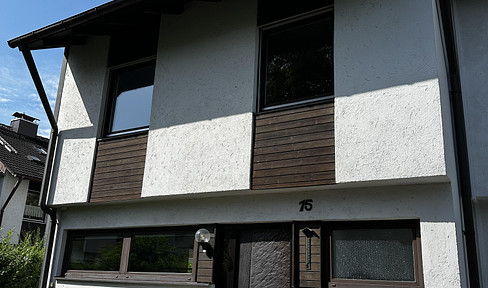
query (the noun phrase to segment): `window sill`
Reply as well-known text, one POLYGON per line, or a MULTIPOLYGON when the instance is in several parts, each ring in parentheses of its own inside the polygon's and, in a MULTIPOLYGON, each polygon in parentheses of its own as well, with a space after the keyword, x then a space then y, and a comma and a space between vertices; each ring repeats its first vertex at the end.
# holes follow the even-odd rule
POLYGON ((96 275, 79 275, 67 277, 54 277, 55 281, 60 284, 69 284, 96 283, 105 284, 109 283, 116 287, 116 284, 120 284, 126 287, 141 287, 141 285, 151 287, 196 287, 194 288, 214 287, 214 285, 210 283, 200 283, 188 281, 183 281, 171 279, 163 280, 136 279, 125 278, 126 275, 120 274, 119 278, 112 278, 96 277, 96 275))
POLYGON ((119 133, 112 134, 98 139, 96 140, 100 142, 113 140, 120 139, 128 138, 137 136, 142 135, 147 135, 149 130, 148 128, 142 128, 144 129, 132 130, 128 131, 119 133))
POLYGON ((335 95, 330 95, 332 96, 326 96, 321 98, 313 99, 297 102, 291 103, 272 106, 267 107, 260 109, 262 110, 257 112, 254 114, 258 115, 277 112, 280 111, 291 110, 304 107, 317 105, 321 104, 334 102, 335 95))
POLYGON ((397 287, 414 288, 420 288, 424 286, 416 282, 400 281, 386 281, 364 280, 333 280, 329 283, 329 287, 343 288, 370 287, 381 287, 390 288, 397 287))

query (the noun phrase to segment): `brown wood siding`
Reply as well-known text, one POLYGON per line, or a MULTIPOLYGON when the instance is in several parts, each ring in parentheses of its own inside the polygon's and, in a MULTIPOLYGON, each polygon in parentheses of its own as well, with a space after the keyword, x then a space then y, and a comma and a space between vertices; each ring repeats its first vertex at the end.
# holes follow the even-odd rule
POLYGON ((211 237, 209 243, 213 247, 205 252, 202 251, 204 250, 202 246, 197 244, 194 246, 199 246, 196 254, 197 259, 196 263, 196 267, 194 270, 196 277, 194 277, 196 282, 200 282, 213 283, 213 277, 214 255, 215 251, 213 249, 215 246, 215 238, 216 234, 215 231, 215 227, 206 227, 210 232, 211 237))
POLYGON ((252 189, 268 189, 323 185, 335 183, 335 175, 334 118, 334 102, 312 106, 257 115, 255 122, 254 148, 253 155, 252 189))
POLYGON ((321 287, 321 233, 320 224, 314 224, 310 225, 299 225, 299 250, 298 254, 299 258, 299 266, 298 271, 299 287, 310 288, 321 287), (307 270, 307 256, 306 258, 307 248, 306 244, 307 238, 303 231, 306 226, 308 228, 317 234, 310 238, 311 242, 311 248, 310 246, 311 253, 310 257, 311 261, 311 267, 307 270))
POLYGON ((98 143, 97 153, 91 191, 90 202, 103 202, 107 201, 135 199, 140 198, 142 187, 143 174, 145 165, 147 142, 147 134, 118 139, 103 140, 98 143))

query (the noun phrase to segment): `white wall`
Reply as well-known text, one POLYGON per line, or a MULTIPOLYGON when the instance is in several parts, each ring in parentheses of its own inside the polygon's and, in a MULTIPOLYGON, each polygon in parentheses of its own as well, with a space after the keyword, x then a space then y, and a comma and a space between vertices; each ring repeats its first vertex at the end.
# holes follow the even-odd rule
POLYGON ((250 175, 253 110, 255 87, 255 70, 257 37, 256 18, 257 9, 255 1, 232 1, 214 2, 195 2, 181 15, 162 17, 149 136, 142 194, 143 197, 165 195, 246 189, 250 189, 250 175))
MULTIPOLYGON (((24 210, 26 202, 27 194, 30 181, 24 179, 19 186, 5 209, 1 225, 0 238, 4 237, 12 229, 12 243, 18 243, 21 230, 24 210)), ((0 207, 2 207, 9 196, 19 178, 13 176, 8 172, 6 172, 2 182, 0 198, 0 207)))
MULTIPOLYGON (((162 17, 146 163, 142 193, 144 197, 249 189, 252 145, 252 115, 256 93, 256 49, 258 41, 256 22, 256 2, 232 0, 220 3, 204 2, 193 2, 182 15, 162 17)), ((340 183, 396 179, 411 180, 439 176, 447 182, 438 69, 433 6, 431 1, 412 1, 346 0, 335 3, 335 89, 336 181, 340 183)), ((52 187, 56 190, 56 195, 50 199, 55 204, 82 203, 87 201, 91 169, 106 74, 107 39, 92 39, 87 45, 71 49, 59 114, 60 137, 52 187)))
POLYGON ((104 94, 108 48, 108 38, 90 38, 87 44, 83 46, 74 46, 70 48, 62 95, 61 100, 58 118, 59 135, 56 153, 56 159, 53 169, 51 184, 50 203, 54 204, 83 203, 87 201, 89 193, 89 186, 94 154, 102 100, 104 94))
POLYGON ((433 8, 431 1, 417 0, 412 1, 380 0, 347 0, 335 2, 335 17, 334 49, 335 59, 335 93, 336 181, 340 183, 388 179, 402 179, 415 180, 415 178, 446 175, 439 86, 437 70, 433 8))

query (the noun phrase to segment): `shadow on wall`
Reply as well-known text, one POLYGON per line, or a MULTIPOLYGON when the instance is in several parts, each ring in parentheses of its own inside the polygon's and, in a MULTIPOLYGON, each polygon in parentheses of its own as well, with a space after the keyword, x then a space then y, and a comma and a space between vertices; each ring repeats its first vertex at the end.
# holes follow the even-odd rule
POLYGON ((437 78, 437 69, 434 27, 433 4, 429 1, 416 0, 410 1, 367 1, 347 0, 337 2, 334 7, 335 11, 334 51, 335 71, 335 97, 343 97, 398 86, 411 84, 437 78))
POLYGON ((108 41, 108 37, 91 37, 84 46, 74 46, 69 49, 68 56, 68 66, 66 69, 64 82, 62 88, 62 96, 60 100, 58 115, 58 123, 60 131, 59 138, 68 139, 79 139, 96 137, 101 122, 100 119, 103 112, 101 108, 105 93, 106 86, 108 41))
POLYGON ((454 212, 444 207, 452 207, 451 189, 448 183, 438 183, 440 184, 393 186, 321 190, 296 193, 292 191, 288 193, 280 193, 278 201, 276 194, 249 194, 248 190, 237 196, 235 190, 230 194, 221 193, 218 197, 200 198, 196 195, 192 200, 185 196, 185 202, 177 197, 172 199, 153 197, 148 198, 144 201, 115 205, 87 206, 70 208, 70 213, 65 215, 63 219, 66 226, 72 229, 98 227, 117 227, 167 225, 181 225, 181 223, 232 223, 261 222, 263 218, 269 221, 282 221, 286 219, 293 219, 297 221, 306 221, 311 219, 334 220, 346 219, 350 220, 359 219, 416 219, 420 218, 422 222, 455 222, 454 212), (313 199, 313 209, 305 213, 299 211, 299 201, 308 198, 313 199), (143 210, 144 217, 132 217, 143 210), (88 214, 90 221, 85 220, 88 214), (108 219, 105 215, 112 215, 108 219))
MULTIPOLYGON (((220 3, 200 2, 194 3, 181 15, 163 17, 161 26, 150 128, 155 129, 253 112, 256 92, 256 49, 258 37, 256 26, 256 3, 232 0, 220 3)), ((347 0, 335 4, 334 69, 335 97, 343 97, 437 78, 437 70, 432 3, 428 1, 365 1, 347 0), (412 14, 405 11, 417 11, 412 14)), ((74 78, 83 102, 85 116, 79 109, 69 113, 71 117, 86 117, 82 121, 89 122, 94 131, 82 130, 76 137, 95 137, 103 113, 102 96, 105 90, 106 55, 99 51, 108 51, 106 42, 92 39, 86 46, 72 48, 71 54, 81 60, 71 64, 74 78), (98 71, 92 67, 100 67, 98 71)))
POLYGON ((255 1, 238 1, 232 0, 217 3, 205 2, 193 2, 190 8, 181 15, 164 17, 161 25, 151 120, 151 129, 155 129, 254 112, 256 56, 256 44, 258 32, 256 28, 256 15, 257 9, 255 1))

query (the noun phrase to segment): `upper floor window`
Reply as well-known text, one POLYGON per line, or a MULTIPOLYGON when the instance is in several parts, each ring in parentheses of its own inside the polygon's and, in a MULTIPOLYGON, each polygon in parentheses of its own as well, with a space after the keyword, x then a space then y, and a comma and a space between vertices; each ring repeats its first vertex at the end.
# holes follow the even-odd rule
POLYGON ((260 111, 307 103, 328 98, 334 94, 333 77, 333 11, 323 9, 306 16, 288 18, 284 21, 271 23, 262 27, 261 42, 260 97, 260 111))
POLYGON ((146 129, 149 125, 154 81, 155 61, 149 61, 143 63, 112 70, 111 75, 111 79, 109 101, 109 108, 107 120, 107 135, 111 136, 146 129))

